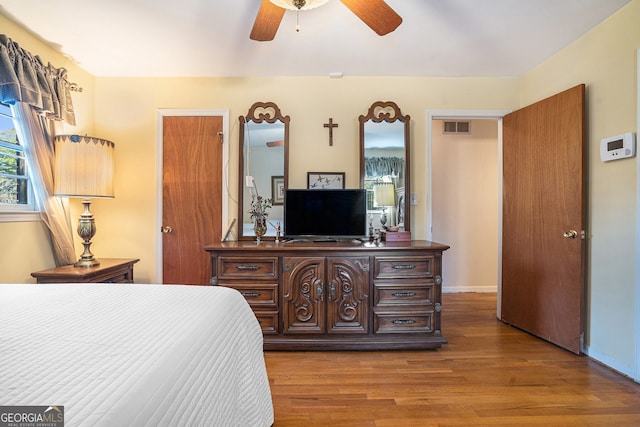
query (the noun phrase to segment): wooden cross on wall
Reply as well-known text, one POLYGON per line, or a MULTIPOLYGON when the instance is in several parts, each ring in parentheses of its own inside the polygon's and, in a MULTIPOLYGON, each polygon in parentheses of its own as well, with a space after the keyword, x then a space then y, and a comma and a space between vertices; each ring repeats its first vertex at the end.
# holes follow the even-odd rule
POLYGON ((338 125, 337 123, 333 123, 333 119, 331 118, 329 118, 329 122, 322 125, 324 127, 329 129, 329 145, 332 146, 333 144, 333 128, 338 127, 338 125))

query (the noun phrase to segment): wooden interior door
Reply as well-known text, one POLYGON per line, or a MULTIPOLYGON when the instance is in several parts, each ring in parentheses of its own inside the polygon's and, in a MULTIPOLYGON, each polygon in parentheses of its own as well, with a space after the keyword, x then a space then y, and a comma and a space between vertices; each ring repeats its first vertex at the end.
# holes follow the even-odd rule
POLYGON ((584 167, 585 85, 580 85, 507 115, 503 120, 503 154, 504 155, 502 278, 501 320, 576 353, 580 353, 584 328, 585 260, 585 243, 582 234, 585 229, 585 186, 584 167))
POLYGON ((163 211, 162 215, 163 249, 163 283, 198 285, 208 285, 210 277, 210 257, 202 247, 220 241, 222 232, 222 131, 223 119, 219 116, 165 116, 163 120, 163 211))

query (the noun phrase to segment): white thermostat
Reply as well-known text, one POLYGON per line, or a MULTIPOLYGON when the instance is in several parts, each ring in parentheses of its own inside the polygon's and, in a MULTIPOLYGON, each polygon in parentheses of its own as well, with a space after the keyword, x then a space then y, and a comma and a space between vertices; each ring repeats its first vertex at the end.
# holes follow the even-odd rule
POLYGON ((600 143, 600 157, 603 162, 631 157, 635 156, 636 146, 635 133, 631 132, 628 132, 623 134, 602 139, 600 143))

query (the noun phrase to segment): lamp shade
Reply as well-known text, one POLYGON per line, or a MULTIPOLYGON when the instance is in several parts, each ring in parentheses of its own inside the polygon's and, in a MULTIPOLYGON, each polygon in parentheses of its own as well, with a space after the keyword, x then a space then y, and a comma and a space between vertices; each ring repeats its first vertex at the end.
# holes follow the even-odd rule
POLYGON ((375 205, 383 207, 386 206, 395 206, 395 193, 394 184, 389 182, 376 183, 373 188, 374 192, 374 201, 375 205))
POLYGON ((74 135, 61 135, 54 137, 55 153, 54 180, 54 192, 55 196, 90 198, 113 198, 114 152, 115 146, 113 142, 94 137, 74 135))
POLYGON ((326 4, 328 0, 270 0, 270 2, 282 8, 292 10, 307 10, 315 8, 326 4))

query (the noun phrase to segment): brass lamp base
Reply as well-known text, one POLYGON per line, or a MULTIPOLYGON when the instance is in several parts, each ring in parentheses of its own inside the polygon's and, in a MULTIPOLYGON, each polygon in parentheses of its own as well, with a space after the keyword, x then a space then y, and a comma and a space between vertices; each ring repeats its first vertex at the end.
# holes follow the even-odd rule
POLYGON ((100 263, 97 259, 93 258, 91 259, 79 259, 75 264, 74 262, 74 267, 81 268, 88 268, 100 265, 100 263))
POLYGON ((79 260, 74 265, 75 267, 82 268, 87 268, 99 265, 100 263, 90 251, 91 241, 96 232, 95 222, 92 214, 90 210, 91 200, 89 199, 83 199, 82 203, 84 207, 84 211, 81 215, 77 229, 78 234, 83 240, 84 250, 79 260))

